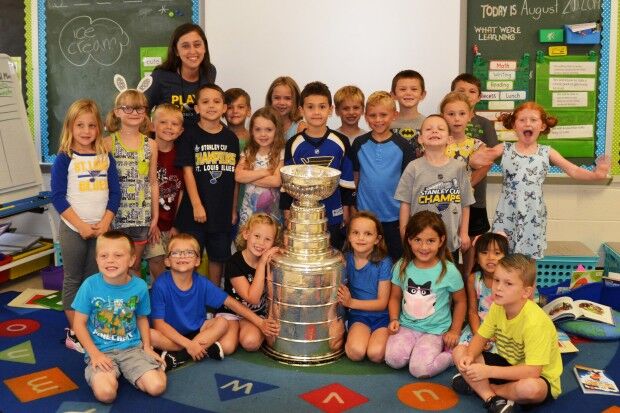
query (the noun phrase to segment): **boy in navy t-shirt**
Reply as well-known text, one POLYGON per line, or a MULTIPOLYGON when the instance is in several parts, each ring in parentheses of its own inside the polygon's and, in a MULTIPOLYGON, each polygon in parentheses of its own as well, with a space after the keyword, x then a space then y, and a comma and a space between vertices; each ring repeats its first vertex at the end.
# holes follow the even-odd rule
POLYGON ((237 220, 237 187, 234 176, 236 165, 239 159, 239 142, 235 134, 220 122, 227 108, 223 91, 218 85, 210 84, 202 87, 196 92, 197 100, 195 108, 201 118, 197 125, 187 125, 178 143, 176 165, 183 168, 186 192, 182 199, 174 225, 179 231, 191 234, 198 240, 201 252, 205 246, 209 258, 208 273, 209 279, 219 286, 224 263, 230 256, 231 234, 232 226, 237 220))

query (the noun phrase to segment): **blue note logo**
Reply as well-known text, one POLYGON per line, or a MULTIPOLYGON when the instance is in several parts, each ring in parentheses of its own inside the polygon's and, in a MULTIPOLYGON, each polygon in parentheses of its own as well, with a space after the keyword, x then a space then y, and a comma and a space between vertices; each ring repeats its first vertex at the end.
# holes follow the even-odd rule
POLYGON ((123 48, 129 44, 129 36, 121 26, 113 20, 105 18, 98 18, 93 20, 88 16, 78 16, 68 21, 61 30, 58 40, 62 53, 66 60, 75 66, 83 66, 92 59, 95 62, 104 66, 111 66, 119 60, 123 52, 123 48))

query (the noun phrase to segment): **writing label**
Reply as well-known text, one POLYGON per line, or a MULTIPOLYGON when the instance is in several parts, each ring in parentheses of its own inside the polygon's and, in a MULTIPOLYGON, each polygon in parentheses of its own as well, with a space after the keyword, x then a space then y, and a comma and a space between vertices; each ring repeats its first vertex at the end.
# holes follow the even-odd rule
POLYGON ((515 80, 516 76, 516 72, 514 71, 489 71, 489 80, 515 80))
POLYGON ((549 139, 586 139, 594 137, 594 125, 567 125, 565 126, 557 126, 552 128, 548 136, 549 139))
POLYGON ((500 93, 495 91, 482 91, 481 94, 481 100, 499 100, 500 98, 500 93))
POLYGON ((501 125, 497 120, 497 119, 501 113, 502 112, 490 111, 476 111, 476 115, 478 115, 487 119, 495 123, 495 126, 496 130, 499 126, 497 125, 501 125))
POLYGON ((553 92, 552 95, 552 107, 588 107, 588 92, 553 92))
POLYGON ((489 101, 488 108, 491 110, 513 110, 515 106, 514 101, 489 101))
POLYGON ((504 92, 500 92, 500 100, 526 100, 527 92, 525 91, 508 91, 504 92))
POLYGON ((489 64, 489 70, 513 70, 513 71, 517 69, 517 62, 515 61, 501 60, 492 60, 489 64))
POLYGON ((596 75, 596 62, 550 62, 549 71, 550 75, 596 75))
POLYGON ((486 89, 489 90, 509 90, 513 89, 513 82, 511 81, 487 81, 486 89))
POLYGON ((595 78, 549 78, 549 91, 595 91, 595 78))
POLYGON ((563 56, 567 55, 568 51, 567 47, 565 46, 552 46, 548 48, 549 56, 563 56))
POLYGON ((144 57, 143 60, 143 66, 148 67, 152 67, 160 65, 162 62, 162 58, 160 57, 144 57))

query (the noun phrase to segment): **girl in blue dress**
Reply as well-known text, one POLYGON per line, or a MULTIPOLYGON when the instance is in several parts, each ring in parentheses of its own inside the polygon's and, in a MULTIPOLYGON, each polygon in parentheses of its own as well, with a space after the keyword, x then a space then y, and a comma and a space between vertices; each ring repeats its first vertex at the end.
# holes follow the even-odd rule
POLYGON ((503 177, 503 184, 492 227, 493 232, 505 233, 509 240, 509 247, 512 252, 525 254, 534 259, 542 259, 546 248, 546 234, 547 212, 543 196, 542 185, 549 169, 550 163, 556 165, 572 178, 580 180, 595 180, 605 178, 610 168, 610 161, 607 156, 599 157, 596 162, 596 167, 591 171, 580 167, 567 160, 557 151, 549 146, 537 144, 540 134, 548 134, 557 123, 557 119, 547 114, 542 106, 534 102, 525 102, 512 113, 503 113, 499 119, 507 129, 513 129, 517 137, 517 141, 513 143, 509 142, 502 143, 490 149, 479 151, 472 156, 472 165, 488 165, 491 161, 502 155, 501 165, 503 177))
POLYGON ((347 238, 344 248, 346 263, 346 285, 340 285, 338 292, 338 300, 347 310, 348 337, 345 346, 345 351, 348 358, 354 361, 361 361, 367 356, 372 362, 379 363, 383 362, 388 335, 388 328, 389 318, 387 308, 390 291, 390 285, 392 261, 388 255, 381 224, 374 214, 364 211, 360 211, 353 216, 349 224, 347 238))

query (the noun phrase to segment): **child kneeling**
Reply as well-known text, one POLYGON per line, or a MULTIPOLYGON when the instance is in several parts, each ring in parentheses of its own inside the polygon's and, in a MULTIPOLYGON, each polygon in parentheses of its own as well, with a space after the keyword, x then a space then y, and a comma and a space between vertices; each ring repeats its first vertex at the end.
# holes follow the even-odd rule
POLYGON ((245 351, 255 351, 259 349, 266 336, 277 336, 277 330, 264 328, 252 321, 253 318, 266 316, 267 308, 266 279, 268 274, 271 257, 280 250, 276 245, 279 238, 280 226, 274 217, 265 213, 255 213, 249 217, 240 229, 236 240, 237 252, 226 262, 224 274, 225 278, 224 283, 225 292, 231 296, 231 301, 244 308, 244 314, 238 311, 226 302, 216 315, 217 319, 228 323, 227 333, 222 337, 221 342, 225 354, 230 354, 234 352, 239 344, 245 351), (245 314, 252 314, 252 319, 245 314))
POLYGON ((152 350, 147 316, 150 312, 150 304, 147 285, 143 280, 130 274, 129 270, 136 258, 133 242, 126 234, 116 231, 110 231, 98 236, 96 246, 96 261, 100 272, 88 277, 80 287, 71 307, 75 310, 74 330, 86 353, 85 360, 87 364, 85 371, 86 382, 91 386, 96 399, 104 403, 112 403, 116 398, 118 387, 118 378, 121 374, 136 387, 153 396, 161 395, 166 389, 166 376, 162 368, 163 360, 152 350))
POLYGON ((453 377, 452 387, 458 392, 464 394, 478 394, 485 402, 485 406, 489 412, 510 412, 514 403, 534 405, 542 404, 557 398, 561 392, 560 376, 563 368, 559 350, 556 330, 548 315, 529 298, 532 292, 536 276, 536 266, 534 261, 521 254, 515 254, 504 257, 500 260, 496 269, 492 286, 494 301, 486 317, 468 346, 458 346, 454 349, 453 357, 459 373, 453 377), (496 337, 497 355, 482 351, 491 337, 496 337))
POLYGON ((163 273, 153 284, 152 293, 153 312, 151 316, 153 327, 151 331, 153 346, 165 351, 164 356, 167 370, 177 367, 191 360, 198 361, 206 357, 219 360, 224 359, 224 351, 218 341, 226 334, 228 327, 226 320, 222 318, 207 319, 207 307, 218 308, 224 305, 249 320, 265 334, 278 334, 278 327, 276 321, 259 317, 243 305, 216 286, 206 277, 199 274, 194 270, 200 265, 199 246, 197 240, 188 234, 181 233, 172 237, 168 245, 168 256, 165 263, 171 269, 163 273))

